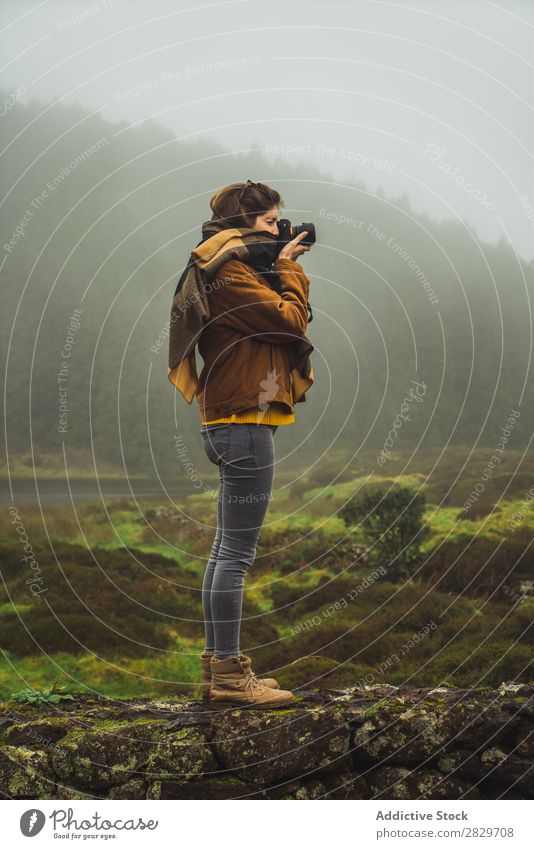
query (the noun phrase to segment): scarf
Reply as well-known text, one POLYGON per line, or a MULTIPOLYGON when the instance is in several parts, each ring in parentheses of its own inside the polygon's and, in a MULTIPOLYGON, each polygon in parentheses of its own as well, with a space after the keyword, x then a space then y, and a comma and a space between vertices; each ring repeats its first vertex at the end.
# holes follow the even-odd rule
MULTIPOLYGON (((214 215, 211 220, 203 223, 201 240, 193 250, 189 260, 177 283, 172 304, 169 325, 169 345, 168 378, 189 404, 193 401, 198 385, 195 350, 203 327, 210 317, 206 286, 214 277, 222 264, 231 259, 236 259, 249 265, 260 274, 271 288, 281 294, 281 283, 273 265, 281 247, 276 237, 269 233, 251 228, 227 228, 214 215)), ((290 370, 296 369, 298 382, 296 400, 305 401, 304 392, 313 381, 310 355, 314 348, 309 339, 305 336, 284 346, 288 349, 290 370)), ((314 318, 308 303, 309 321, 314 318)))

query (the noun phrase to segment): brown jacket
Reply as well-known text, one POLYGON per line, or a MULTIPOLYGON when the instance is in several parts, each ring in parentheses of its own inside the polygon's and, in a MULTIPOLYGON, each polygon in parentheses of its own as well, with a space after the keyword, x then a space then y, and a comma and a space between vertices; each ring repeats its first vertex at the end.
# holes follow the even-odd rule
POLYGON ((291 344, 306 337, 308 318, 307 304, 309 291, 309 280, 298 262, 280 257, 274 267, 281 281, 282 295, 274 291, 257 272, 244 262, 234 259, 224 262, 207 288, 210 318, 200 334, 198 349, 204 362, 196 394, 202 421, 223 417, 235 412, 276 401, 285 405, 288 412, 294 412, 294 403, 305 400, 305 394, 314 381, 312 367, 309 377, 304 377, 297 368, 289 368, 288 349, 291 344))

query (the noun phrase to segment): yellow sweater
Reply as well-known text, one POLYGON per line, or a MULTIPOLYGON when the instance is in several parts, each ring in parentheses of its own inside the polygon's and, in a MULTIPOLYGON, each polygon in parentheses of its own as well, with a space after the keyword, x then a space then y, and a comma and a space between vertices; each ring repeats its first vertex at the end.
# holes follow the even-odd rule
POLYGON ((281 425, 287 425, 295 423, 295 414, 287 412, 284 404, 275 402, 271 402, 267 410, 263 411, 258 407, 248 409, 220 419, 203 422, 201 424, 230 423, 251 423, 281 425))

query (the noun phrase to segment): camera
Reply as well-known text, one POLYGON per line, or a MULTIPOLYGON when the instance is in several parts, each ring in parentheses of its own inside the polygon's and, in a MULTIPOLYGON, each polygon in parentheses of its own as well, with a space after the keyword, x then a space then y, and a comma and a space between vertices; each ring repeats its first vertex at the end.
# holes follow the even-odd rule
POLYGON ((288 219, 281 219, 277 222, 279 231, 278 241, 278 252, 280 252, 285 245, 303 232, 307 231, 308 235, 300 242, 304 245, 313 245, 316 241, 316 232, 314 223, 304 223, 300 225, 292 225, 288 219))

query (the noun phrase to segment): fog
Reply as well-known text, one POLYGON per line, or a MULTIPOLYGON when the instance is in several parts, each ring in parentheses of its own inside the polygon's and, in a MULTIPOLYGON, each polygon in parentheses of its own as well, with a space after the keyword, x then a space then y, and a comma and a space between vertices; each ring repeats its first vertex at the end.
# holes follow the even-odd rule
POLYGON ((93 2, 42 2, 4 2, 1 11, 3 63, 0 84, 24 104, 36 96, 46 102, 77 103, 113 122, 141 123, 150 119, 171 129, 181 139, 205 138, 231 152, 258 150, 272 163, 278 158, 292 165, 300 161, 316 167, 309 178, 342 182, 362 178, 370 192, 382 190, 390 197, 407 193, 413 209, 439 219, 467 221, 481 238, 495 242, 503 235, 527 259, 534 258, 533 78, 534 8, 532 3, 512 0, 505 3, 367 0, 295 3, 249 0, 207 3, 100 0, 93 2))
POLYGON ((533 66, 534 14, 527 4, 398 2, 264 3, 241 0, 203 4, 122 2, 3 4, 2 17, 1 125, 4 143, 2 159, 2 353, 5 357, 7 468, 26 474, 36 458, 55 473, 96 467, 99 474, 147 474, 153 482, 163 476, 190 486, 177 444, 207 473, 208 462, 198 438, 199 410, 187 404, 167 380, 166 334, 174 287, 211 211, 208 203, 219 187, 249 178, 269 183, 283 195, 285 217, 317 224, 318 242, 301 260, 311 284, 314 386, 295 411, 299 427, 279 428, 280 469, 291 476, 326 462, 333 478, 358 452, 370 450, 375 461, 414 385, 425 386, 424 402, 416 403, 398 435, 398 450, 444 449, 448 444, 496 446, 512 415, 514 449, 531 447, 533 410, 531 293, 534 287, 533 66))

